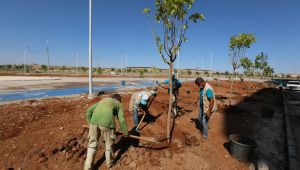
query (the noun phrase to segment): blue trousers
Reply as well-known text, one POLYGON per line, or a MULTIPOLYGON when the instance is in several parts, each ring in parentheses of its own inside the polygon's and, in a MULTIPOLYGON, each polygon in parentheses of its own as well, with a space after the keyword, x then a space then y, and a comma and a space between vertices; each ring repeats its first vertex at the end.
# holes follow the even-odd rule
POLYGON ((135 126, 137 126, 139 122, 138 115, 138 108, 134 108, 133 113, 133 118, 135 126))
POLYGON ((202 134, 204 138, 208 138, 208 127, 209 119, 207 118, 205 113, 204 112, 203 106, 199 105, 199 109, 198 118, 200 125, 201 123, 202 129, 202 134))

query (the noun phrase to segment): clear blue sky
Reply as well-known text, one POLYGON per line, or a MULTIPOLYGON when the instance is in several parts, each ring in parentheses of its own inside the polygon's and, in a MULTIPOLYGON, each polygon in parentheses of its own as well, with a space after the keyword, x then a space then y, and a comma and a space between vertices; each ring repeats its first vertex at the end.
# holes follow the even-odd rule
MULTIPOLYGON (((204 59, 204 69, 210 69, 210 52, 213 51, 213 69, 220 71, 231 70, 228 54, 228 44, 231 36, 243 32, 254 33, 258 40, 246 53, 251 59, 261 52, 265 52, 270 58, 271 66, 275 67, 276 73, 300 72, 300 0, 198 0, 192 10, 205 14, 206 20, 197 24, 191 24, 187 33, 188 43, 184 44, 180 54, 180 68, 201 67, 201 60, 204 59)), ((29 46, 31 50, 31 59, 27 62, 43 64, 47 64, 46 49, 46 40, 49 40, 50 64, 55 65, 76 65, 76 50, 79 50, 79 65, 88 66, 88 0, 0 0, 0 64, 15 63, 23 63, 23 48, 29 46)), ((144 7, 149 7, 153 9, 154 0, 93 0, 93 57, 94 61, 93 66, 110 67, 120 67, 124 60, 124 52, 128 57, 128 66, 145 66, 168 67, 162 61, 157 52, 156 47, 147 22, 146 16, 141 12, 144 7)))

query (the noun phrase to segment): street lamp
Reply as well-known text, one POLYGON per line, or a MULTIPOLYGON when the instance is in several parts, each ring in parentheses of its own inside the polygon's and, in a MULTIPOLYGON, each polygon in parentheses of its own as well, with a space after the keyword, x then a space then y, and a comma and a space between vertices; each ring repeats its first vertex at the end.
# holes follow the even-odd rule
POLYGON ((92 0, 89 0, 89 96, 87 97, 92 98, 93 98, 92 91, 92 0))

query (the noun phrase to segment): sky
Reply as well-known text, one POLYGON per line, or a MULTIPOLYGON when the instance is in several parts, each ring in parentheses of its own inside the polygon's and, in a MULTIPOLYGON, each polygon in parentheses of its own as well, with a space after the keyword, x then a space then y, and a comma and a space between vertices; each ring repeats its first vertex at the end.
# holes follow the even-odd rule
MULTIPOLYGON (((231 36, 241 33, 253 33, 257 40, 247 52, 247 56, 253 60, 261 51, 268 55, 270 64, 275 69, 275 73, 300 73, 300 0, 197 0, 190 12, 201 12, 207 20, 195 24, 191 22, 187 31, 188 42, 182 45, 178 60, 174 66, 181 68, 199 68, 210 69, 212 60, 212 69, 218 71, 232 71, 228 54, 228 45, 231 36)), ((47 40, 50 58, 50 65, 60 65, 77 66, 77 50, 79 66, 88 66, 88 34, 89 0, 0 0, 0 64, 23 64, 25 50, 26 63, 47 64, 46 44, 47 40)), ((165 68, 169 67, 162 60, 157 50, 146 16, 142 13, 142 9, 146 7, 154 9, 154 0, 93 0, 93 67, 125 67, 126 63, 125 56, 127 56, 127 66, 144 66, 165 68)), ((159 29, 163 25, 153 24, 159 29)))

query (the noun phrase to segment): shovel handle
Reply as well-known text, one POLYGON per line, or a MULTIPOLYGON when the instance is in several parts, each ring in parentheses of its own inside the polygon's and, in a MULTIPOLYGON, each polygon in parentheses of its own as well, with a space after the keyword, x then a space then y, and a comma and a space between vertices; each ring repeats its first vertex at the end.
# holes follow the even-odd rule
POLYGON ((145 113, 144 113, 142 118, 136 128, 137 130, 139 127, 143 121, 146 115, 145 113))
MULTIPOLYGON (((157 142, 157 140, 153 138, 145 137, 143 137, 139 136, 131 135, 126 136, 131 138, 143 140, 151 142, 157 142)), ((89 128, 89 126, 87 125, 83 125, 84 128, 89 128)))
POLYGON ((146 137, 137 136, 133 135, 131 135, 127 136, 131 138, 143 140, 151 142, 157 142, 155 139, 146 137))

